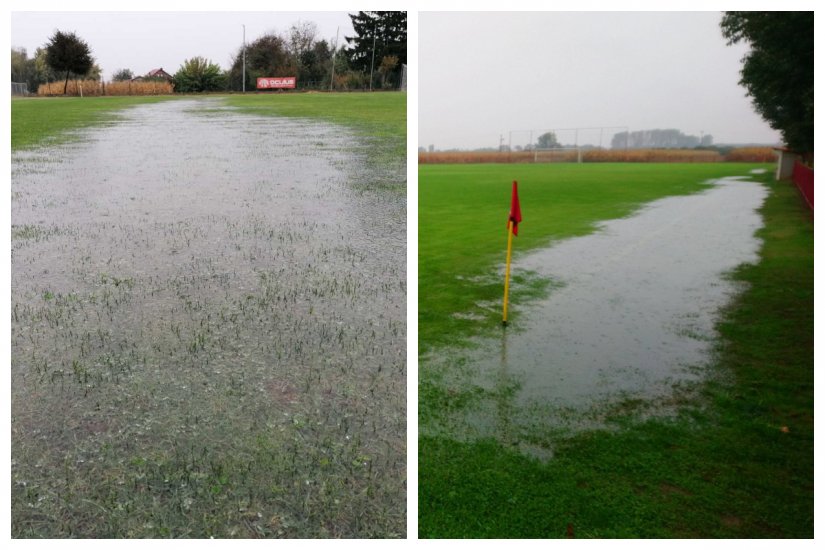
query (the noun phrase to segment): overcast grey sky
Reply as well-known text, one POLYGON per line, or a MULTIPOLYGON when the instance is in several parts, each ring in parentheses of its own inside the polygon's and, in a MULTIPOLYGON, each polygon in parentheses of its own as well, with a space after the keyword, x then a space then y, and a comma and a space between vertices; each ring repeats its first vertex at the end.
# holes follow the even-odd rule
POLYGON ((117 69, 128 68, 137 75, 161 67, 171 74, 175 73, 185 60, 195 56, 202 56, 218 64, 225 69, 229 68, 233 56, 241 47, 243 39, 243 24, 246 24, 246 38, 248 43, 268 32, 284 33, 297 21, 314 21, 318 28, 318 39, 325 39, 332 43, 336 37, 336 29, 340 27, 339 45, 344 43, 344 36, 354 34, 347 12, 149 12, 18 12, 11 12, 11 47, 24 47, 32 57, 36 48, 44 45, 55 30, 74 31, 89 44, 97 63, 103 70, 103 78, 108 81, 117 69))
MULTIPOLYGON (((529 143, 528 130, 586 127, 621 126, 634 130, 676 128, 690 135, 712 134, 715 143, 777 143, 781 138, 753 110, 743 88, 738 84, 741 61, 747 50, 744 45, 727 46, 719 30, 720 12, 544 12, 540 13, 522 12, 424 12, 419 14, 419 146, 435 145, 437 149, 496 147, 502 135, 506 144, 513 130, 529 143)), ((559 141, 572 143, 572 137, 566 135, 559 141)), ((599 139, 590 131, 590 141, 599 139)))

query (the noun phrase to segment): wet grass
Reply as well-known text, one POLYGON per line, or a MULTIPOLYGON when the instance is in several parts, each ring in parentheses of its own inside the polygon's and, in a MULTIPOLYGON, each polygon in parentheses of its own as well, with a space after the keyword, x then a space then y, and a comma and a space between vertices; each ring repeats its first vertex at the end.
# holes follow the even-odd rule
POLYGON ((16 538, 325 538, 404 537, 406 529, 406 401, 404 217, 403 202, 395 193, 359 195, 348 187, 349 176, 370 171, 326 125, 281 123, 281 142, 265 139, 270 120, 227 113, 194 116, 188 111, 217 103, 190 101, 151 106, 85 142, 26 151, 12 158, 11 535, 16 538), (326 147, 294 145, 310 132, 325 139, 326 147), (169 121, 171 128, 158 131, 144 117, 169 121))
MULTIPOLYGON (((764 243, 759 264, 742 266, 731 277, 749 287, 726 311, 718 326, 721 336, 713 380, 674 394, 671 415, 644 414, 649 405, 632 399, 604 411, 609 429, 591 430, 553 439, 553 459, 541 461, 493 440, 461 442, 448 437, 424 436, 419 440, 419 534, 423 537, 574 537, 587 538, 638 537, 813 538, 813 219, 791 184, 770 182, 771 175, 755 176, 769 185, 771 193, 761 210, 766 226, 758 233, 764 243)), ((438 391, 443 372, 420 398, 420 409, 424 415, 462 406, 474 396, 450 390, 438 391)), ((530 218, 525 212, 524 237, 530 218)), ((530 203, 522 197, 523 210, 530 203)), ((506 217, 506 203, 500 211, 506 217)))
MULTIPOLYGON (((547 245, 550 241, 590 233, 595 222, 629 215, 642 204, 665 196, 692 193, 706 188, 705 182, 712 178, 748 174, 749 170, 766 165, 712 163, 708 164, 654 164, 424 165, 419 168, 419 350, 423 351, 500 326, 503 281, 493 276, 495 266, 503 263, 506 249, 506 223, 510 204, 511 182, 517 179, 524 220, 518 237, 514 238, 514 259, 521 252, 547 245), (455 314, 475 314, 469 319, 455 314), (493 308, 478 305, 497 304, 493 308)), ((515 281, 509 314, 513 320, 518 318, 518 303, 541 292, 545 281, 534 279, 515 281)))
POLYGON ((57 98, 13 98, 11 102, 11 150, 30 148, 47 143, 52 144, 62 143, 78 139, 73 130, 99 125, 117 119, 117 111, 132 106, 172 99, 168 97, 95 97, 81 98, 77 97, 57 98))
POLYGON ((406 92, 386 93, 329 93, 232 95, 225 98, 227 104, 249 113, 268 116, 280 116, 318 119, 352 128, 366 143, 366 153, 373 165, 391 164, 396 165, 406 159, 406 92))

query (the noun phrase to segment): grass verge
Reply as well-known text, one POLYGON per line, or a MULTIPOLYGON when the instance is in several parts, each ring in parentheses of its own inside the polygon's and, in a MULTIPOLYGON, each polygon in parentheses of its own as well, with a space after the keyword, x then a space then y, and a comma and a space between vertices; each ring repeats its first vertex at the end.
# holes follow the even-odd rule
POLYGON ((96 125, 116 119, 118 111, 130 106, 172 99, 171 95, 162 97, 104 97, 82 98, 71 97, 61 98, 14 98, 11 103, 11 150, 30 148, 41 145, 47 141, 51 144, 75 140, 72 130, 96 125))
POLYGON ((772 192, 761 210, 766 225, 758 234, 764 240, 759 264, 742 266, 732 276, 750 287, 728 309, 718 327, 722 336, 716 368, 721 376, 707 384, 672 417, 638 421, 631 410, 612 418, 619 430, 583 432, 559 444, 551 461, 542 464, 491 441, 464 443, 441 437, 423 437, 419 442, 419 535, 423 538, 533 538, 573 536, 583 538, 644 537, 813 538, 813 220, 794 189, 789 183, 768 183, 770 176, 764 177, 772 192))

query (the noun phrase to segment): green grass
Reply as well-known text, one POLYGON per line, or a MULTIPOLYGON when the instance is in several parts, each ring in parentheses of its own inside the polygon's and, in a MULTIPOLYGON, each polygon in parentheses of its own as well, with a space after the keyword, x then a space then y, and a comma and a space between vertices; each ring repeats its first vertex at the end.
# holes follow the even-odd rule
MULTIPOLYGON (((509 210, 512 180, 518 180, 523 219, 518 238, 514 238, 514 254, 545 245, 550 241, 592 232, 594 222, 628 215, 642 204, 664 196, 697 192, 712 178, 746 174, 757 165, 715 163, 711 164, 654 164, 422 165, 419 169, 419 346, 420 352, 500 325, 500 314, 481 308, 477 304, 502 299, 503 282, 498 279, 468 285, 468 280, 489 276, 497 264, 503 263, 506 249, 506 223, 509 210), (485 317, 483 322, 453 316, 457 311, 485 317)), ((518 303, 542 291, 542 281, 516 280, 525 291, 511 294, 510 318, 518 317, 518 303)))
POLYGON ((406 155, 406 93, 400 92, 390 93, 316 93, 294 94, 255 94, 226 96, 227 103, 244 111, 260 115, 295 117, 318 119, 353 128, 357 134, 364 138, 375 148, 372 157, 377 157, 378 161, 389 159, 404 159, 406 155))
POLYGON ((11 99, 11 144, 12 150, 31 148, 48 142, 50 144, 74 140, 73 130, 101 124, 116 119, 118 111, 130 106, 167 100, 172 96, 156 97, 119 97, 57 98, 41 98, 11 99))
MULTIPOLYGON (((720 375, 683 399, 677 415, 640 421, 633 409, 615 414, 610 425, 617 429, 586 431, 559 442, 550 461, 541 464, 492 441, 460 442, 444 437, 422 437, 419 442, 419 536, 424 537, 565 537, 569 526, 576 537, 731 537, 736 538, 813 537, 813 221, 794 188, 788 183, 769 183, 771 193, 761 211, 767 226, 758 233, 764 241, 759 264, 740 267, 732 277, 750 286, 728 309, 718 327, 722 336, 716 367, 720 375)), ((586 216, 580 214, 578 223, 554 221, 536 204, 540 197, 554 196, 557 202, 569 202, 571 193, 590 203, 599 216, 611 216, 626 208, 595 204, 600 193, 539 189, 518 166, 524 190, 521 196, 525 220, 520 242, 539 243, 525 238, 534 230, 549 236, 587 231, 586 216)), ((463 194, 465 204, 439 207, 443 215, 457 210, 456 218, 437 224, 431 209, 439 193, 432 189, 434 173, 422 172, 421 231, 441 224, 457 235, 471 232, 454 227, 476 217, 468 201, 503 227, 506 218, 508 182, 504 181, 495 192, 498 204, 482 208, 479 194, 463 194)), ((427 256, 439 247, 425 238, 419 248, 422 268, 432 259, 445 271, 452 261, 427 256)), ((698 188, 687 177, 679 184, 649 182, 647 186, 686 191, 698 188)), ((419 406, 423 414, 437 414, 441 404, 424 396, 419 406)), ((425 293, 430 291, 421 279, 422 310, 437 319, 425 293)), ((465 250, 481 239, 466 237, 454 247, 475 261, 465 250)), ((462 195, 443 179, 441 193, 453 200, 462 195)), ((704 177, 706 168, 681 165, 677 170, 704 177)), ((465 336, 468 331, 455 324, 445 337, 465 336)), ((630 165, 623 170, 657 172, 662 168, 630 165)), ((614 197, 631 197, 630 190, 606 190, 614 197)), ((744 168, 718 164, 713 167, 721 173, 744 168)), ((552 169, 563 173, 580 167, 570 166, 552 169)), ((483 271, 485 262, 478 260, 473 269, 483 271)), ((477 232, 480 221, 468 226, 477 232)))

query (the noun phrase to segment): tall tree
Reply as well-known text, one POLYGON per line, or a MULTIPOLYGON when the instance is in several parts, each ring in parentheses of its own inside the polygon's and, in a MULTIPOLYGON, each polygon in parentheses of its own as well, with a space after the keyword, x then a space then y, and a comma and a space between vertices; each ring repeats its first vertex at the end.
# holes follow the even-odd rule
POLYGON ((814 139, 814 12, 806 12, 726 12, 720 24, 723 36, 728 40, 728 46, 743 41, 750 44, 751 50, 743 59, 740 84, 745 87, 757 112, 775 129, 779 131, 788 147, 801 153, 813 152, 814 139))
POLYGON ((33 57, 27 60, 28 88, 31 92, 36 92, 41 84, 54 81, 60 78, 48 65, 46 61, 46 50, 41 47, 36 49, 33 57))
MULTIPOLYGON (((265 34, 246 46, 246 87, 254 89, 257 77, 296 76, 297 72, 297 67, 294 60, 290 54, 287 42, 281 37, 274 34, 265 34)), ((239 49, 229 72, 230 88, 240 90, 242 74, 242 50, 239 49)))
POLYGON ((27 82, 29 74, 29 60, 27 54, 27 50, 24 48, 19 48, 11 47, 11 82, 27 82))
MULTIPOLYGON (((407 12, 360 12, 348 15, 351 19, 356 36, 349 36, 345 37, 350 47, 347 49, 351 68, 368 74, 372 71, 375 79, 376 72, 385 57, 394 56, 398 58, 398 63, 391 73, 391 84, 399 85, 402 68, 407 62, 407 12)), ((382 74, 382 78, 387 78, 382 74)))
POLYGON ((328 86, 332 61, 332 53, 330 44, 325 40, 314 42, 309 50, 303 52, 300 58, 299 70, 298 77, 305 82, 313 82, 318 86, 328 86))
POLYGON ((89 46, 73 32, 64 33, 58 30, 49 40, 46 46, 46 62, 56 72, 61 73, 65 71, 66 77, 64 88, 64 96, 66 93, 67 87, 70 74, 85 75, 93 68, 94 63, 89 46))
POLYGON ((310 50, 315 42, 318 31, 317 26, 314 22, 303 21, 299 21, 294 23, 290 26, 288 39, 290 52, 295 56, 299 58, 306 52, 310 50))
POLYGON ((554 132, 547 132, 537 137, 536 148, 541 149, 547 149, 560 147, 561 145, 558 141, 556 136, 554 132))

